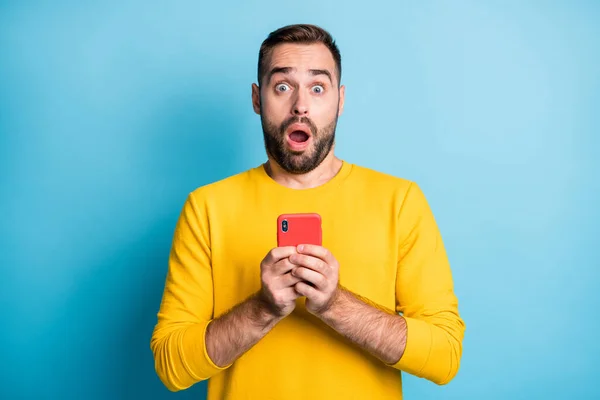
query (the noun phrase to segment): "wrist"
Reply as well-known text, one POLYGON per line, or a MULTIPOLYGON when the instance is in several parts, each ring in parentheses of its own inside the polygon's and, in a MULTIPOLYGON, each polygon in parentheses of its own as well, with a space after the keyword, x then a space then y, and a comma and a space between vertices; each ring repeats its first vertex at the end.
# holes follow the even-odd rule
POLYGON ((257 315, 257 319, 266 327, 271 327, 277 323, 285 317, 280 315, 280 311, 275 308, 263 295, 261 290, 254 295, 252 299, 254 303, 253 309, 255 310, 257 315))
POLYGON ((332 295, 330 302, 321 310, 316 314, 320 319, 329 324, 335 321, 340 314, 340 310, 343 310, 346 299, 347 293, 342 287, 338 285, 332 295))

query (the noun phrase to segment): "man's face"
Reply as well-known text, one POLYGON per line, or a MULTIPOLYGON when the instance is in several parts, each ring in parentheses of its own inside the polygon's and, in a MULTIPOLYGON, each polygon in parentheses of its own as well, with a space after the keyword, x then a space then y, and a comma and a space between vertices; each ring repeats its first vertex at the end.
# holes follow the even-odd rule
POLYGON ((344 87, 338 88, 336 65, 332 55, 328 48, 322 44, 281 44, 273 49, 260 89, 253 84, 253 103, 255 112, 261 115, 261 120, 267 153, 288 173, 301 174, 311 171, 319 165, 330 152, 334 144, 335 132, 338 116, 343 112, 344 87))

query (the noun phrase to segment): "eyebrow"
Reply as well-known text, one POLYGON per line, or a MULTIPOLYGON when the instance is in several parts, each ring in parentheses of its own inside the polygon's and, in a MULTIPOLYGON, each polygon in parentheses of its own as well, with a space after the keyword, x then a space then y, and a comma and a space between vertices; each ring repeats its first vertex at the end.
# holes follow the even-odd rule
MULTIPOLYGON (((292 67, 274 67, 269 71, 268 76, 268 81, 270 81, 273 75, 279 73, 288 74, 296 70, 292 67)), ((310 69, 309 72, 312 76, 324 75, 328 77, 331 83, 333 83, 332 76, 328 70, 324 69, 310 69)))
POLYGON ((332 77, 330 72, 328 70, 324 69, 311 69, 309 71, 312 76, 322 75, 326 75, 329 79, 332 84, 333 82, 332 77))

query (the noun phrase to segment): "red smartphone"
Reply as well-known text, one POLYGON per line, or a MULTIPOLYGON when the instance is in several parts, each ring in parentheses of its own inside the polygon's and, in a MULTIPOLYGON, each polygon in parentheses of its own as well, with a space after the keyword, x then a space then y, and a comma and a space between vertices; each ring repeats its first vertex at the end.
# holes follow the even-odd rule
POLYGON ((307 244, 322 245, 322 239, 321 216, 316 213, 294 213, 290 214, 283 214, 278 217, 277 222, 277 247, 292 246, 296 246, 300 244, 307 244))

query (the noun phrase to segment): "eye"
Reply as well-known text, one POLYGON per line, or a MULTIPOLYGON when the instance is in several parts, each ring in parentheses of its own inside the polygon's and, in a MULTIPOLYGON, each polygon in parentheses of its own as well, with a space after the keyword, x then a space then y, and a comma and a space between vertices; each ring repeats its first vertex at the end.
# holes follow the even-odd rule
POLYGON ((324 92, 324 87, 320 85, 316 85, 312 87, 312 91, 317 94, 320 94, 324 92))
POLYGON ((283 83, 282 83, 275 85, 275 90, 279 92, 284 92, 289 90, 290 89, 288 85, 283 83))

